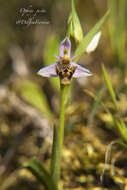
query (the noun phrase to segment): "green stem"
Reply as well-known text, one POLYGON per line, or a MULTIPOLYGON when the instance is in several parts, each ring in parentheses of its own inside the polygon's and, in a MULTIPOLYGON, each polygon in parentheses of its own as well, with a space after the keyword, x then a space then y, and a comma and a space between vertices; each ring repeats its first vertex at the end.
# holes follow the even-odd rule
POLYGON ((67 85, 61 85, 61 90, 60 105, 60 109, 59 124, 58 137, 58 141, 59 157, 59 161, 57 165, 58 169, 58 173, 57 173, 58 175, 56 177, 57 181, 59 180, 60 176, 61 165, 62 153, 63 146, 64 134, 64 128, 65 114, 65 110, 67 98, 68 90, 69 86, 67 85))
POLYGON ((69 86, 67 85, 61 85, 61 98, 60 102, 61 100, 60 105, 60 112, 59 127, 59 148, 60 160, 62 156, 63 141, 64 139, 64 128, 65 114, 65 110, 67 98, 68 90, 69 86))
POLYGON ((58 187, 58 183, 60 176, 61 163, 62 155, 63 144, 64 136, 64 128, 65 114, 65 110, 68 91, 69 86, 67 85, 61 85, 61 91, 60 104, 60 108, 59 123, 59 127, 57 130, 55 126, 54 125, 54 130, 53 147, 52 151, 51 166, 51 173, 53 181, 56 186, 57 187, 58 187))

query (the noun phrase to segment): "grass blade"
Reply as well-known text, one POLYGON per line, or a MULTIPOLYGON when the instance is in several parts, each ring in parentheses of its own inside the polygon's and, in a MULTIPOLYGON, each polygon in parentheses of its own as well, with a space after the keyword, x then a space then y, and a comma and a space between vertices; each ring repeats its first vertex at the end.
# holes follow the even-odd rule
POLYGON ((119 110, 118 107, 115 93, 112 87, 112 85, 109 78, 108 74, 104 65, 102 65, 103 75, 104 73, 104 78, 106 83, 111 97, 114 104, 116 110, 118 111, 119 110))

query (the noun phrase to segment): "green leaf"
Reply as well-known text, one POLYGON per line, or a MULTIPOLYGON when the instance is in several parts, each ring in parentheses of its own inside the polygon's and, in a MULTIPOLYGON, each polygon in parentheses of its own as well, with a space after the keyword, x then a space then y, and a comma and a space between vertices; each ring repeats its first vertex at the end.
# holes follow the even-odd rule
POLYGON ((77 61, 85 51, 88 45, 95 35, 99 30, 102 25, 109 14, 109 9, 105 14, 98 22, 91 30, 83 39, 78 46, 75 52, 75 53, 77 56, 75 60, 77 61))
POLYGON ((43 184, 49 189, 47 190, 58 190, 54 184, 52 180, 52 178, 50 174, 48 172, 40 163, 36 158, 32 158, 28 163, 24 164, 24 167, 28 169, 37 179, 39 181, 43 184))
POLYGON ((72 36, 76 41, 76 42, 80 42, 81 41, 83 37, 83 33, 79 18, 78 17, 75 7, 74 0, 72 0, 72 10, 69 16, 67 24, 67 35, 68 37, 72 36))
MULTIPOLYGON (((59 35, 52 34, 54 35, 49 36, 48 40, 46 42, 44 50, 44 65, 47 66, 57 61, 56 60, 56 59, 54 55, 59 55, 59 50, 60 40, 58 36, 59 35)), ((50 81, 54 87, 58 90, 60 87, 59 82, 59 78, 57 77, 52 77, 48 79, 50 80, 50 81)))
POLYGON ((118 107, 116 98, 115 93, 112 87, 112 85, 109 78, 108 74, 104 65, 102 65, 103 75, 104 73, 104 78, 106 83, 111 97, 114 104, 116 110, 118 111, 119 110, 118 107))
POLYGON ((20 92, 23 98, 30 103, 30 104, 38 109, 50 119, 54 118, 53 117, 53 115, 49 107, 46 96, 45 95, 39 85, 38 85, 34 82, 28 80, 24 80, 23 82, 22 80, 22 85, 20 89, 20 92))
POLYGON ((39 173, 33 166, 29 165, 25 165, 24 168, 25 168, 31 172, 41 184, 45 186, 45 190, 47 187, 44 177, 39 174, 39 173))

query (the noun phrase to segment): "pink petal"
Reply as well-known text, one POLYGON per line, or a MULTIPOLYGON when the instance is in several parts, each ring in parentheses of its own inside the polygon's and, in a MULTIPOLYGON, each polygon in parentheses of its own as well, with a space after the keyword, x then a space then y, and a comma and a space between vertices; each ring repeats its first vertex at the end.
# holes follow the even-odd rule
POLYGON ((72 63, 71 62, 72 66, 76 66, 76 69, 73 75, 74 78, 78 78, 82 77, 91 76, 92 74, 89 70, 82 66, 80 66, 80 65, 73 62, 72 63))
POLYGON ((55 64, 52 64, 48 66, 42 68, 36 73, 44 77, 56 77, 57 76, 56 67, 57 63, 53 63, 55 64))

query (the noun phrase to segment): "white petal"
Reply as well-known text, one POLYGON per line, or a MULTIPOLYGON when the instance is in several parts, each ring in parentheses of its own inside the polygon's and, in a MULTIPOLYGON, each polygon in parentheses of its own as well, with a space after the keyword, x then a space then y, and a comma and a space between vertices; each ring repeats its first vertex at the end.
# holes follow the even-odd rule
POLYGON ((38 74, 44 77, 56 77, 57 76, 56 67, 57 63, 52 64, 50 65, 40 69, 37 73, 38 74))
POLYGON ((99 40, 101 36, 102 32, 100 30, 93 38, 89 44, 88 45, 86 49, 86 52, 89 53, 95 50, 99 42, 99 40))
POLYGON ((92 74, 89 70, 82 66, 80 66, 80 65, 73 62, 72 61, 72 66, 76 66, 76 69, 73 75, 74 78, 78 78, 82 77, 91 76, 92 74))

